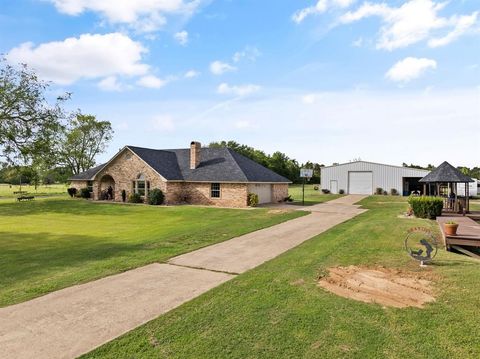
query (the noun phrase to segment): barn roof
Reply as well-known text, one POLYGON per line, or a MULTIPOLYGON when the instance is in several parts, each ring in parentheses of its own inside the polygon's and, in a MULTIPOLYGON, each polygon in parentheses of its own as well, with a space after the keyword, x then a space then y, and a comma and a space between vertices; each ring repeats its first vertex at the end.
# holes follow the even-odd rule
POLYGON ((422 178, 419 182, 428 183, 459 183, 474 182, 475 181, 461 172, 456 168, 447 162, 445 161, 435 169, 429 173, 429 174, 422 178))

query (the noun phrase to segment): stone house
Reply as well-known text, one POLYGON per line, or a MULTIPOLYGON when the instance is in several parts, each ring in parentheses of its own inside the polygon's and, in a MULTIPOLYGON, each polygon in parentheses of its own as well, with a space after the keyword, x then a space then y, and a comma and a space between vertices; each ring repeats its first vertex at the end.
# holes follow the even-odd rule
POLYGON ((79 189, 88 187, 94 200, 104 199, 105 193, 110 186, 113 190, 113 201, 122 201, 122 190, 126 191, 127 197, 134 192, 146 197, 151 189, 157 188, 162 190, 165 196, 165 203, 169 205, 184 204, 212 205, 230 207, 246 207, 248 194, 253 192, 258 195, 260 203, 282 202, 288 195, 288 188, 289 180, 268 169, 254 161, 228 148, 202 148, 200 143, 192 142, 189 149, 156 150, 131 146, 126 146, 115 155, 111 160, 104 164, 90 169, 71 178, 71 186, 79 189))

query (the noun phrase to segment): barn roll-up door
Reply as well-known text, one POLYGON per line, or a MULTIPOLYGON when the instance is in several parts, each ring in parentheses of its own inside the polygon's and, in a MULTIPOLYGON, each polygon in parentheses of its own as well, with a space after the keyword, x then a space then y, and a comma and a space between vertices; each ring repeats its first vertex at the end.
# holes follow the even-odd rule
POLYGON ((366 194, 371 195, 373 192, 373 176, 372 172, 349 172, 348 178, 349 176, 348 193, 351 194, 366 194))

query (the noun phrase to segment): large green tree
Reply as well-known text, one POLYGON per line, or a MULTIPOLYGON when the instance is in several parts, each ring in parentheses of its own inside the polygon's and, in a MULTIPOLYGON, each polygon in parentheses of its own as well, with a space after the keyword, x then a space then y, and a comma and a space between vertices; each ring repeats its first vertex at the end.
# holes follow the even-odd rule
POLYGON ((230 148, 243 155, 257 162, 294 182, 299 182, 300 180, 299 176, 300 166, 298 162, 294 159, 289 158, 287 155, 278 151, 270 155, 269 155, 262 151, 249 146, 240 144, 234 141, 223 141, 219 142, 213 142, 209 144, 209 147, 214 148, 218 148, 225 147, 230 148))
POLYGON ((38 78, 36 74, 25 65, 13 66, 7 63, 5 59, 0 59, 0 159, 14 164, 28 164, 36 161, 54 158, 52 154, 57 137, 61 131, 64 114, 61 105, 68 98, 69 94, 57 98, 52 105, 47 99, 48 83, 38 78))
POLYGON ((98 121, 95 116, 78 113, 72 117, 69 123, 63 131, 63 135, 58 153, 58 160, 59 164, 68 167, 74 175, 87 170, 94 166, 96 156, 104 152, 108 143, 110 142, 113 136, 113 130, 110 121, 98 121))

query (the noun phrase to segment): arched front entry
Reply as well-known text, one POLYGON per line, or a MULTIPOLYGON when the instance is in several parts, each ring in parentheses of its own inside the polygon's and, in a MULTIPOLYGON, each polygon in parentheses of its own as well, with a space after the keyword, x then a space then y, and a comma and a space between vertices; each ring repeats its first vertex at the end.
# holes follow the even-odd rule
POLYGON ((115 198, 115 182, 112 176, 108 175, 104 175, 100 180, 99 190, 99 194, 98 198, 101 200, 114 200, 115 198))

